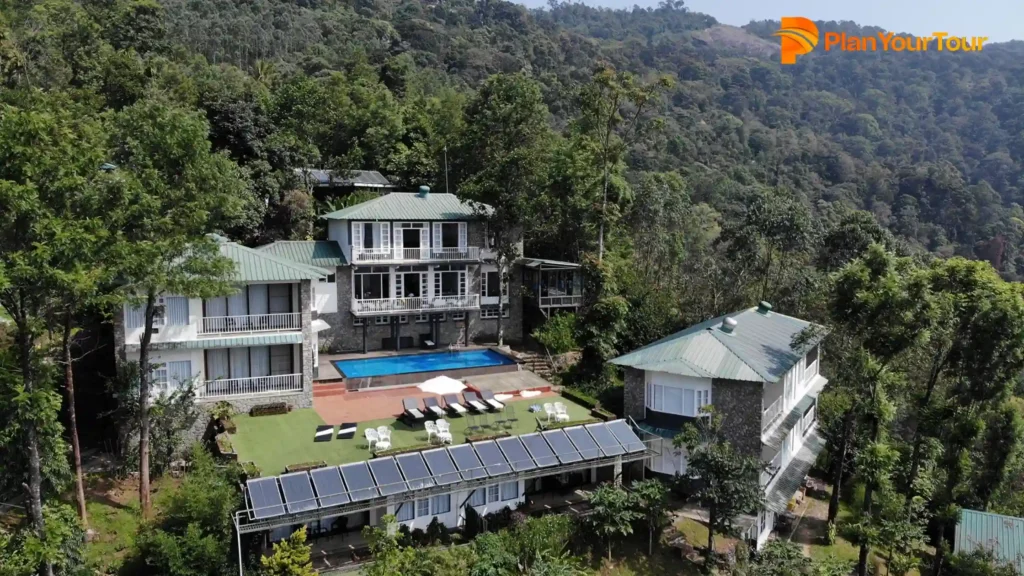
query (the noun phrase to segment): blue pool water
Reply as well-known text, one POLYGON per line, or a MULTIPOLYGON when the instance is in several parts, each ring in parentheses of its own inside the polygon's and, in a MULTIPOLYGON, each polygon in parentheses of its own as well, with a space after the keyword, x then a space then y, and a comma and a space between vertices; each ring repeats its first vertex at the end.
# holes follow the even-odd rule
POLYGON ((515 363, 509 358, 491 350, 470 350, 464 351, 430 353, 356 360, 334 361, 335 367, 347 378, 356 378, 389 375, 505 365, 515 363))

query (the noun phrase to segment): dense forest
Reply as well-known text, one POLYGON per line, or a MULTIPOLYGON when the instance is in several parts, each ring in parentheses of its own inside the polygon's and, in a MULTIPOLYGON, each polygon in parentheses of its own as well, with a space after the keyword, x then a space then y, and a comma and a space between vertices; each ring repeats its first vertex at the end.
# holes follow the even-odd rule
MULTIPOLYGON (((492 231, 524 229, 529 255, 584 262, 587 302, 577 316, 564 316, 535 335, 554 352, 579 349, 581 361, 561 375, 562 383, 598 397, 610 410, 621 408, 621 381, 606 360, 687 325, 767 299, 781 312, 814 320, 830 329, 825 358, 833 383, 819 410, 829 449, 821 465, 836 491, 851 492, 857 513, 846 535, 862 547, 859 570, 864 574, 867 551, 886 547, 893 573, 916 568, 927 541, 940 568, 957 506, 1024 515, 1020 374, 1024 366, 1024 301, 1018 281, 1024 274, 1024 44, 988 44, 981 53, 814 53, 781 67, 772 21, 730 28, 673 0, 654 8, 614 11, 554 0, 542 11, 501 0, 51 0, 0 4, 0 442, 0 494, 26 492, 31 531, 0 535, 0 573, 75 573, 81 527, 59 502, 71 489, 79 449, 73 410, 75 387, 91 408, 78 415, 86 443, 99 443, 116 425, 148 430, 147 371, 114 377, 111 351, 99 345, 114 304, 142 303, 164 290, 205 296, 225 291, 225 269, 204 237, 214 231, 248 244, 321 236, 319 215, 356 199, 310 192, 294 176, 294 167, 379 170, 402 187, 430 186, 496 207, 492 231), (50 535, 44 525, 70 528, 50 535)), ((233 505, 232 480, 199 457, 203 468, 140 534, 128 556, 153 574, 219 574, 233 571, 230 529, 222 513, 233 505), (214 507, 202 493, 211 485, 224 497, 214 507)), ((149 457, 141 447, 126 466, 140 468, 143 516, 149 516, 149 457)), ((170 461, 172 434, 154 439, 154 476, 170 461)), ((818 28, 867 35, 879 29, 825 21, 818 28)), ((155 428, 189 409, 183 403, 154 412, 155 428)))

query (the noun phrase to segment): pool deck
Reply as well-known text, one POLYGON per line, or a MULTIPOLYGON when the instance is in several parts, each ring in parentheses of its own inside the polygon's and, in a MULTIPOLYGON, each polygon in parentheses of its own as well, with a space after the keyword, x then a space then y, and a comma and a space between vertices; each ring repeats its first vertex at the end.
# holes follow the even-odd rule
MULTIPOLYGON (((399 351, 389 350, 372 351, 365 354, 359 352, 335 354, 319 354, 318 358, 319 368, 319 375, 313 380, 318 382, 325 381, 339 381, 345 378, 334 365, 334 361, 363 360, 375 358, 412 355, 447 351, 442 349, 434 350, 425 350, 417 348, 412 348, 399 351)), ((459 348, 460 351, 493 349, 491 346, 472 345, 459 348)), ((501 352, 507 355, 507 352, 501 352)))

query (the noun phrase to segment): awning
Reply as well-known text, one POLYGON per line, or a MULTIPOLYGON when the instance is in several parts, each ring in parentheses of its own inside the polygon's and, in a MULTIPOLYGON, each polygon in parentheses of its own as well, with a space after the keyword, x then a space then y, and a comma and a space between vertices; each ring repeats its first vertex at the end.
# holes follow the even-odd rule
POLYGON ((576 269, 580 267, 581 264, 562 261, 534 258, 524 258, 521 260, 523 267, 534 269, 576 269))
POLYGON ((312 321, 311 326, 313 332, 320 332, 329 329, 331 326, 321 319, 317 319, 312 321))
POLYGON ((800 401, 793 406, 790 410, 772 430, 770 435, 764 439, 764 443, 775 448, 780 448, 791 430, 799 424, 805 414, 815 403, 824 386, 829 381, 819 374, 810 382, 808 390, 800 401))
MULTIPOLYGON (((231 337, 209 338, 202 338, 194 340, 177 342, 155 342, 150 345, 150 350, 199 349, 226 348, 288 344, 302 344, 302 333, 288 333, 286 334, 255 334, 231 337)), ((126 351, 136 352, 140 350, 140 344, 125 344, 126 351)))

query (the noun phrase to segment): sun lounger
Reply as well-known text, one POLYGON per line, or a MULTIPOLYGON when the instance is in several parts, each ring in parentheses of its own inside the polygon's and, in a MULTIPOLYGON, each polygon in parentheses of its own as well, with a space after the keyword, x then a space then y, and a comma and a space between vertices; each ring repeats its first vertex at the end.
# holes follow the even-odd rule
POLYGON ((488 409, 486 404, 482 403, 480 399, 475 392, 464 392, 463 397, 466 404, 478 412, 484 412, 488 409))
POLYGON ((448 411, 454 414, 459 415, 465 414, 467 410, 458 400, 457 396, 454 394, 448 394, 443 396, 448 411))
POLYGON ((423 413, 418 408, 416 398, 407 398, 402 400, 404 409, 403 416, 412 422, 414 422, 425 419, 423 413))
POLYGON ((496 410, 503 410, 505 407, 505 405, 498 401, 495 397, 493 391, 487 390, 480 391, 480 396, 484 402, 496 410))
POLYGON ((428 397, 423 399, 423 404, 426 411, 432 414, 437 417, 442 417, 445 415, 445 411, 441 408, 436 397, 428 397))
POLYGON ((332 439, 334 432, 334 427, 327 425, 321 425, 317 426, 314 439, 315 442, 324 442, 329 441, 332 439))
POLYGON ((338 428, 337 439, 353 439, 357 430, 357 423, 342 423, 338 428))

